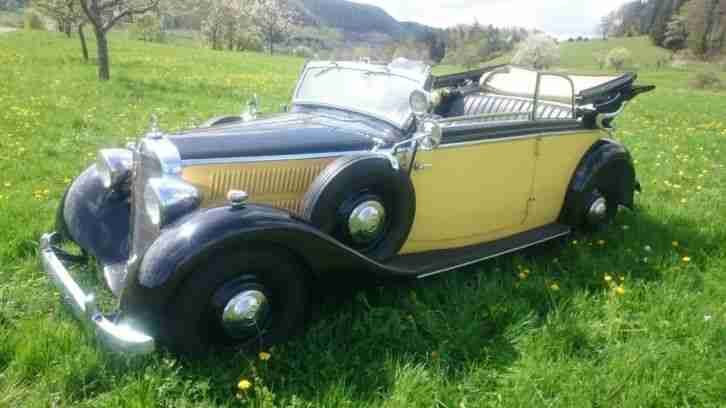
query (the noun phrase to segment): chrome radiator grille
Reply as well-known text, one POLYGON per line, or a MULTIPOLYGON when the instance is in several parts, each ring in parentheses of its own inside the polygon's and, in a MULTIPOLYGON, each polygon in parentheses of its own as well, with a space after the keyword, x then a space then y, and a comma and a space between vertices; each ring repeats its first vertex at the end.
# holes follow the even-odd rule
POLYGON ((160 233, 160 228, 152 223, 146 213, 144 206, 144 192, 150 178, 158 176, 158 165, 154 159, 136 149, 133 156, 133 171, 131 193, 132 206, 131 207, 131 224, 130 239, 131 247, 129 267, 130 271, 136 269, 143 255, 160 233))

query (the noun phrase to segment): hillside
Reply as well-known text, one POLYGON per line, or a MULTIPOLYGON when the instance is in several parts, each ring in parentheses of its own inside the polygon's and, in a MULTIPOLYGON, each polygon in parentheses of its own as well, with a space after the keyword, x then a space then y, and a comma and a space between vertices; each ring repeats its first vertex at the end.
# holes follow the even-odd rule
POLYGON ((295 3, 305 24, 329 27, 334 28, 342 32, 347 39, 360 40, 369 40, 378 38, 382 35, 389 39, 400 39, 410 37, 418 38, 431 32, 433 28, 418 23, 403 23, 398 21, 380 7, 343 0, 296 0, 295 3))

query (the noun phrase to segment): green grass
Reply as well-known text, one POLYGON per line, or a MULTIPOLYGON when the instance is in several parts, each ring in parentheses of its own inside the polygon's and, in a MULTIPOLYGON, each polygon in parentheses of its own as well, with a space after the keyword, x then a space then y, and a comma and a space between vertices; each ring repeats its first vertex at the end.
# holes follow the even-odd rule
MULTIPOLYGON (((658 91, 639 98, 619 121, 619 138, 632 150, 644 192, 638 196, 636 213, 622 212, 612 230, 590 237, 578 236, 522 254, 508 256, 432 279, 401 286, 374 289, 326 301, 316 309, 317 316, 305 337, 274 349, 268 362, 242 354, 217 354, 200 361, 181 360, 161 352, 139 359, 105 354, 81 331, 40 269, 36 242, 41 233, 52 228, 55 207, 67 182, 92 161, 97 148, 123 144, 143 132, 150 112, 157 112, 165 128, 178 129, 219 113, 236 112, 253 91, 261 94, 264 108, 275 109, 289 97, 302 60, 146 44, 115 37, 112 42, 112 81, 102 84, 95 81, 95 66, 80 62, 77 42, 55 34, 18 32, 0 37, 0 180, 0 407, 290 406, 425 407, 536 406, 722 406, 726 404, 726 210, 723 197, 726 193, 726 94, 688 90, 690 72, 641 70, 642 82, 657 84, 658 91), (235 386, 242 377, 254 386, 237 400, 235 386)), ((591 68, 585 59, 575 63, 591 68)))

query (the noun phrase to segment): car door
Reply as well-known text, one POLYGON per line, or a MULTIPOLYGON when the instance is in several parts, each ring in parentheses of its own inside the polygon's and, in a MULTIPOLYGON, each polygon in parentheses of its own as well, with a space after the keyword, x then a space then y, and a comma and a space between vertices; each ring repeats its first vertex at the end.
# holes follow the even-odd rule
POLYGON ((435 150, 417 152, 411 175, 416 193, 416 216, 408 241, 401 252, 408 253, 465 246, 496 239, 520 232, 527 218, 528 210, 536 164, 537 133, 525 124, 510 125, 494 127, 490 124, 464 120, 454 123, 442 123, 442 144, 435 150))

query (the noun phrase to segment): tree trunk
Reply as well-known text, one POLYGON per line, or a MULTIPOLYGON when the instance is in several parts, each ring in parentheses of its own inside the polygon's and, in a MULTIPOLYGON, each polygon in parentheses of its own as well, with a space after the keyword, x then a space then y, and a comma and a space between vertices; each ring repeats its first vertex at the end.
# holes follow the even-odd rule
POLYGON ((106 81, 110 79, 109 54, 108 49, 108 45, 106 33, 102 28, 98 27, 94 27, 95 34, 97 42, 98 71, 99 80, 106 81))
POLYGON ((81 44, 83 58, 85 62, 88 62, 89 58, 87 45, 84 31, 83 30, 83 24, 79 24, 78 27, 78 33, 81 44))
POLYGON ((274 34, 271 28, 268 32, 269 44, 269 49, 270 55, 274 55, 274 34))

